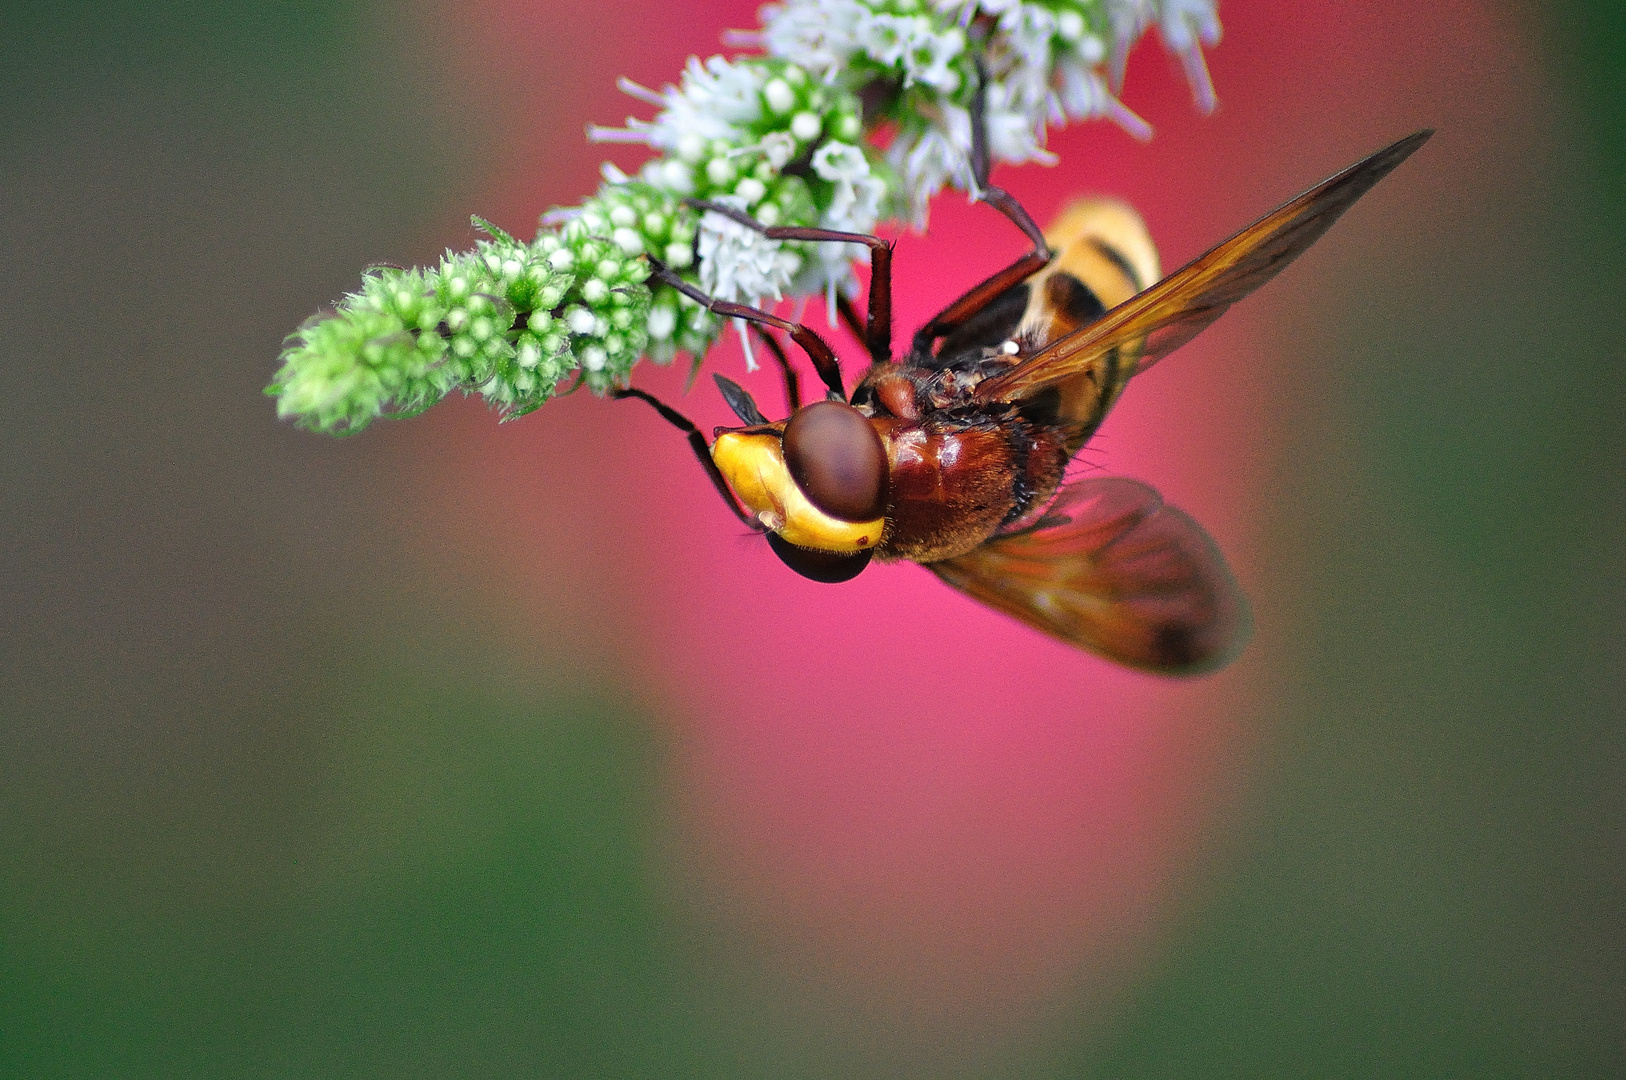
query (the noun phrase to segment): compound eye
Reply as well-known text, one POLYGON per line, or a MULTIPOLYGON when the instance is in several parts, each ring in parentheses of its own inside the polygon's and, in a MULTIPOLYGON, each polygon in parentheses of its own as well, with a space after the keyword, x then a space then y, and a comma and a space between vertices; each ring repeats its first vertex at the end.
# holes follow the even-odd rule
POLYGON ((850 554, 819 551, 797 547, 789 543, 775 533, 768 533, 767 538, 771 549, 788 567, 803 577, 822 583, 842 583, 855 577, 870 563, 872 552, 868 550, 850 554))
POLYGON ((877 431, 866 417, 848 404, 824 400, 798 410, 783 431, 783 454, 790 472, 798 487, 814 506, 838 520, 856 522, 875 520, 885 514, 888 483, 888 457, 877 431))

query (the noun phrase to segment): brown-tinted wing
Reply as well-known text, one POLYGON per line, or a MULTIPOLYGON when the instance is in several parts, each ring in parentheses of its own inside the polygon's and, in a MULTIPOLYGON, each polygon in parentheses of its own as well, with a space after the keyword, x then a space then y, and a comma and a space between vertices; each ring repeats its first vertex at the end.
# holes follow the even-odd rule
POLYGON ((964 556, 927 564, 941 579, 978 600, 1069 643, 1130 666, 1167 674, 1191 674, 1221 668, 1235 656, 1250 632, 1249 610, 1216 544, 1189 515, 1165 503, 1153 488, 1124 478, 1088 478, 1066 487, 1045 516, 1053 524, 988 542, 964 556))
POLYGON ((1360 197, 1416 150, 1434 133, 1424 129, 1380 150, 1299 196, 1150 288, 1119 305, 1092 324, 1050 343, 1007 373, 982 381, 974 395, 982 402, 1023 400, 1054 383, 1082 372, 1116 349, 1136 358, 1137 373, 1193 338, 1235 303, 1271 279, 1311 245, 1360 197))

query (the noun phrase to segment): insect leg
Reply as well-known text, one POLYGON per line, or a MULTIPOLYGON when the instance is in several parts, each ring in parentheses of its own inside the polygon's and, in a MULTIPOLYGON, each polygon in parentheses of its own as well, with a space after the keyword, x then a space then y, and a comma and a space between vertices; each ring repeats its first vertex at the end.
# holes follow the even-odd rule
POLYGON ((936 340, 949 334, 970 320, 1009 289, 1021 283, 1049 263, 1048 255, 1042 256, 1037 253, 1029 253, 1014 263, 973 287, 926 323, 914 335, 911 345, 911 357, 917 362, 930 358, 932 347, 936 340))
POLYGON ((666 420, 684 433, 697 458, 721 496, 735 515, 746 525, 755 531, 764 531, 763 526, 740 506, 711 456, 709 447, 704 436, 691 421, 647 392, 634 388, 620 388, 610 391, 616 399, 636 398, 649 404, 666 420))
POLYGON ((837 306, 839 317, 843 324, 860 342, 865 341, 867 332, 864 317, 860 316, 850 299, 838 292, 837 299, 837 306))
POLYGON ((776 328, 787 333, 806 352, 833 400, 846 401, 839 363, 830 346, 804 325, 791 322, 749 306, 712 298, 684 280, 663 263, 652 257, 646 256, 651 267, 651 277, 676 289, 714 313, 776 328))
POLYGON ((783 348, 775 336, 762 329, 759 325, 751 323, 751 329, 767 347, 770 353, 781 370, 788 411, 792 414, 800 408, 799 375, 791 365, 783 348))
POLYGON ((954 331, 979 313, 996 298, 1047 265, 1053 257, 1040 229, 1012 195, 989 183, 991 163, 988 147, 986 108, 987 71, 979 55, 976 60, 979 82, 972 103, 972 144, 971 164, 979 198, 993 206, 1019 227, 1034 244, 1034 250, 972 288, 941 311, 918 330, 911 341, 911 357, 927 359, 936 340, 954 331))
POLYGON ((982 200, 992 205, 1013 222, 1035 245, 1035 254, 1048 262, 1052 256, 1041 230, 1017 200, 1007 192, 990 184, 991 162, 988 145, 986 114, 986 92, 989 79, 980 53, 975 57, 978 76, 978 86, 971 105, 972 152, 971 157, 972 172, 982 200))
POLYGON ((874 362, 883 363, 891 359, 891 270, 892 244, 876 236, 806 227, 766 226, 745 212, 718 203, 690 198, 686 203, 700 210, 714 212, 761 233, 769 239, 863 244, 870 248, 871 256, 871 273, 867 324, 859 336, 874 362))

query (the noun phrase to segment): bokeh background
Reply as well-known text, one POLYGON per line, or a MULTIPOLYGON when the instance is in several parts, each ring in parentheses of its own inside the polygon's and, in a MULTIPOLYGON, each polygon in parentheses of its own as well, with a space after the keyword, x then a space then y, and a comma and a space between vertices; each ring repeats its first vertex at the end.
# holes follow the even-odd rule
MULTIPOLYGON (((1042 221, 1071 194, 1108 190, 1140 205, 1171 267, 1359 155, 1425 124, 1441 133, 1288 273, 1136 385, 1087 454, 1088 465, 1149 480, 1211 527, 1254 601, 1258 633, 1241 661, 1206 680, 1171 681, 1119 671, 977 608, 914 567, 879 568, 835 589, 795 580, 728 518, 676 435, 643 408, 573 396, 503 427, 474 402, 336 441, 279 425, 261 394, 283 335, 377 261, 416 263, 471 242, 470 211, 525 233, 538 212, 591 191, 601 155, 581 130, 642 108, 612 89, 617 74, 658 86, 754 16, 752 5, 421 0, 411 3, 8 4, 0 33, 0 351, 0 1076, 669 1077, 1626 1076, 1626 645, 1626 389, 1626 17, 1616 3, 1230 0, 1211 65, 1223 108, 1199 118, 1174 64, 1149 40, 1132 61, 1125 101, 1159 128, 1149 145, 1097 124, 1058 137, 1062 165, 999 174, 1042 221)), ((1013 229, 951 195, 897 251, 904 328, 1021 249, 1013 229)), ((680 404, 706 425, 727 419, 704 383, 680 404)), ((643 366, 638 383, 678 399, 682 374, 643 366)), ((708 364, 741 375, 728 344, 708 364)))

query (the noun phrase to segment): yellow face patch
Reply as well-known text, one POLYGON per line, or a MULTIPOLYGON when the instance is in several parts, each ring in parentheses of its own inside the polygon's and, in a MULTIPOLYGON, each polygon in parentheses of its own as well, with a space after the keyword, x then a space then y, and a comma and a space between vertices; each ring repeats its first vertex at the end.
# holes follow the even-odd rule
POLYGON ((865 522, 849 522, 836 519, 815 507, 796 484, 786 464, 779 435, 726 433, 718 436, 711 449, 712 458, 733 490, 763 525, 795 546, 836 553, 852 553, 874 547, 882 539, 885 517, 865 522))

